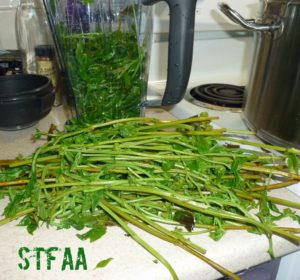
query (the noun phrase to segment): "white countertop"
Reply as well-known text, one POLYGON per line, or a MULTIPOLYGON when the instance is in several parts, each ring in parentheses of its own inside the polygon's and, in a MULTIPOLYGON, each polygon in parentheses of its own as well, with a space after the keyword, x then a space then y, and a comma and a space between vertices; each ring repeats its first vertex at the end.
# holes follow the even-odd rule
MULTIPOLYGON (((1 279, 76 279, 93 279, 116 280, 123 279, 130 280, 147 279, 164 280, 171 279, 169 272, 163 265, 155 263, 153 257, 128 236, 118 227, 110 227, 105 235, 99 240, 93 243, 79 240, 75 235, 76 230, 57 230, 53 228, 48 229, 43 226, 36 231, 33 236, 28 234, 25 228, 14 226, 18 222, 14 221, 0 228, 0 238, 1 242, 0 251, 1 259, 0 263, 1 279), (57 258, 52 263, 51 271, 46 269, 46 256, 41 253, 41 270, 37 270, 35 266, 36 258, 29 259, 31 267, 27 270, 22 270, 18 267, 18 263, 24 263, 17 253, 22 246, 31 249, 38 247, 48 248, 57 247, 63 250, 52 254, 57 258), (70 247, 75 260, 78 247, 83 247, 86 256, 87 270, 80 269, 76 271, 68 270, 62 271, 61 267, 64 249, 70 247), (114 259, 104 268, 94 270, 95 265, 100 261, 109 258, 114 259)), ((265 236, 261 236, 239 231, 230 231, 217 243, 205 235, 191 236, 193 241, 207 249, 206 256, 230 270, 236 272, 266 261, 270 260, 268 253, 268 242, 265 236)), ((216 279, 222 275, 195 257, 177 247, 132 227, 149 243, 155 248, 171 263, 181 280, 216 279)), ((11 132, 0 132, 0 159, 12 158, 21 153, 28 156, 41 142, 31 143, 31 134, 38 128, 46 131, 52 122, 61 128, 67 116, 61 107, 53 108, 50 114, 35 126, 24 130, 11 132)), ((281 256, 300 249, 295 245, 274 235, 274 250, 277 257, 281 256)), ((287 190, 278 190, 272 194, 285 198, 300 202, 300 198, 287 190)), ((147 113, 161 118, 168 119, 174 118, 164 111, 159 109, 152 109, 147 113)), ((281 224, 287 226, 298 226, 289 220, 284 220, 281 224)), ((7 201, 1 200, 0 205, 1 213, 7 201)))

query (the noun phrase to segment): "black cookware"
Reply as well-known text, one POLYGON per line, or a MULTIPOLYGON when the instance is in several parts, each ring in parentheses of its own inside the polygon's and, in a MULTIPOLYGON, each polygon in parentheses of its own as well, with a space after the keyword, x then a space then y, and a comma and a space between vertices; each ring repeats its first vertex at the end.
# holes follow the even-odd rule
POLYGON ((15 130, 25 128, 33 125, 48 114, 50 111, 54 102, 55 96, 53 85, 47 77, 39 75, 27 74, 4 76, 0 77, 0 130, 15 130))

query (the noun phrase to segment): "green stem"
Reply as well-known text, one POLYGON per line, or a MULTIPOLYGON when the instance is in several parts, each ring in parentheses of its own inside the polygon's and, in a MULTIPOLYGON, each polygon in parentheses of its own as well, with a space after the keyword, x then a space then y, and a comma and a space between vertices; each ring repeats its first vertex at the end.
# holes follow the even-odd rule
POLYGON ((188 252, 202 260, 215 269, 224 275, 226 275, 236 280, 240 280, 240 278, 236 275, 230 271, 220 265, 216 263, 212 260, 206 257, 202 254, 192 248, 190 248, 187 244, 183 243, 179 243, 177 242, 169 236, 163 235, 159 232, 151 227, 145 226, 145 224, 135 219, 129 215, 128 215, 123 211, 117 210, 119 209, 114 206, 110 205, 111 208, 121 216, 125 219, 127 220, 134 225, 164 240, 172 243, 175 244, 183 249, 188 252))
POLYGON ((111 198, 130 211, 131 214, 142 220, 157 230, 171 237, 180 242, 181 242, 189 244, 189 246, 203 254, 207 251, 201 247, 197 245, 192 243, 188 240, 179 235, 175 232, 171 232, 160 225, 154 222, 150 219, 148 218, 140 212, 137 211, 131 206, 124 201, 115 196, 111 193, 107 193, 107 195, 111 198))
POLYGON ((163 129, 176 127, 179 124, 185 124, 201 122, 205 122, 220 119, 217 117, 190 117, 192 118, 177 120, 169 121, 149 126, 144 126, 138 129, 138 131, 142 131, 152 129, 158 130, 163 128, 163 129))
POLYGON ((244 140, 230 137, 223 136, 218 138, 221 140, 228 141, 229 141, 238 143, 251 146, 278 151, 281 152, 288 152, 293 153, 297 155, 300 155, 300 150, 293 148, 289 148, 277 146, 261 143, 244 140))
MULTIPOLYGON (((131 191, 138 192, 154 194, 158 195, 177 205, 181 206, 187 209, 191 210, 211 216, 236 221, 243 223, 252 225, 262 230, 269 235, 273 232, 277 234, 279 231, 273 230, 274 228, 260 222, 252 218, 248 217, 240 216, 240 215, 224 211, 205 208, 187 202, 188 198, 181 196, 177 196, 176 194, 170 193, 152 188, 147 188, 145 187, 141 188, 129 187, 131 188, 119 186, 112 186, 111 190, 124 190, 129 191, 130 188, 131 191)), ((284 231, 281 231, 280 235, 293 240, 299 242, 300 238, 297 236, 284 231)))
POLYGON ((8 223, 21 217, 33 212, 37 209, 34 208, 30 208, 26 209, 17 213, 12 217, 5 218, 1 220, 0 221, 0 226, 4 225, 8 223))
POLYGON ((120 119, 107 122, 98 124, 94 124, 79 130, 73 132, 65 133, 64 133, 57 137, 53 144, 54 145, 58 144, 61 140, 81 134, 90 132, 95 130, 101 128, 113 125, 122 123, 135 122, 142 122, 146 123, 148 122, 152 123, 158 121, 154 118, 134 117, 132 118, 120 119))
POLYGON ((175 280, 179 280, 179 279, 176 273, 172 267, 166 259, 152 247, 141 238, 123 221, 112 209, 109 203, 105 201, 101 201, 99 204, 101 208, 111 216, 131 237, 149 252, 167 268, 171 274, 173 279, 175 280))
MULTIPOLYGON (((266 198, 267 200, 277 204, 286 206, 297 209, 300 209, 300 203, 279 198, 270 196, 267 196, 266 198)), ((237 195, 238 196, 248 199, 252 200, 255 199, 262 199, 262 195, 255 193, 252 192, 248 194, 244 194, 244 193, 238 190, 234 190, 234 191, 237 195)))
POLYGON ((248 165, 242 165, 240 168, 243 170, 259 172, 273 175, 277 175, 293 179, 300 181, 300 176, 295 174, 279 170, 277 170, 272 167, 251 166, 248 165))
POLYGON ((266 190, 270 190, 282 188, 295 184, 299 182, 296 180, 289 180, 284 182, 268 185, 258 186, 251 188, 251 192, 262 191, 266 190))

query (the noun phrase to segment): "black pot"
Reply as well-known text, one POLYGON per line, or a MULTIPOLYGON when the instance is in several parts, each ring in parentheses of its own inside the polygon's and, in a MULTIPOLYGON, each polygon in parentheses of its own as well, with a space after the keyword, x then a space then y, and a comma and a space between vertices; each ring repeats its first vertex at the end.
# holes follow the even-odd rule
POLYGON ((50 112, 53 105, 54 104, 55 94, 53 86, 50 80, 46 76, 27 74, 4 76, 0 77, 0 130, 15 130, 29 127, 36 123, 50 112))

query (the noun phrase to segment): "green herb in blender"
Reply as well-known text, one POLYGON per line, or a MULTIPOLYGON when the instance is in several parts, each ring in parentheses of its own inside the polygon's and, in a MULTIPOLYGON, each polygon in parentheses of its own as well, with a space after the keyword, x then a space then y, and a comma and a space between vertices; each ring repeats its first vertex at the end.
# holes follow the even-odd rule
POLYGON ((136 32, 127 32, 115 31, 113 32, 105 32, 65 35, 63 39, 64 44, 63 47, 69 76, 75 98, 77 114, 82 122, 92 123, 107 120, 138 116, 140 113, 141 92, 146 91, 146 84, 141 76, 141 71, 143 66, 144 56, 142 49, 138 46, 136 32))
POLYGON ((116 2, 97 0, 54 0, 45 2, 46 8, 49 13, 49 19, 55 39, 62 69, 69 89, 70 103, 75 110, 77 118, 80 123, 96 123, 111 120, 139 116, 141 112, 141 104, 146 93, 148 70, 148 56, 150 45, 150 31, 148 27, 151 17, 141 24, 142 7, 135 0, 116 2))
POLYGON ((163 0, 169 5, 170 22, 168 36, 168 51, 166 83, 163 96, 148 99, 146 93, 153 33, 153 11, 152 6, 159 2, 155 0, 44 0, 49 20, 55 40, 61 64, 61 68, 65 74, 72 93, 71 105, 77 106, 77 116, 84 122, 98 122, 142 115, 146 107, 163 106, 170 106, 179 103, 184 97, 187 87, 191 70, 194 39, 194 30, 196 7, 197 0, 163 0))

